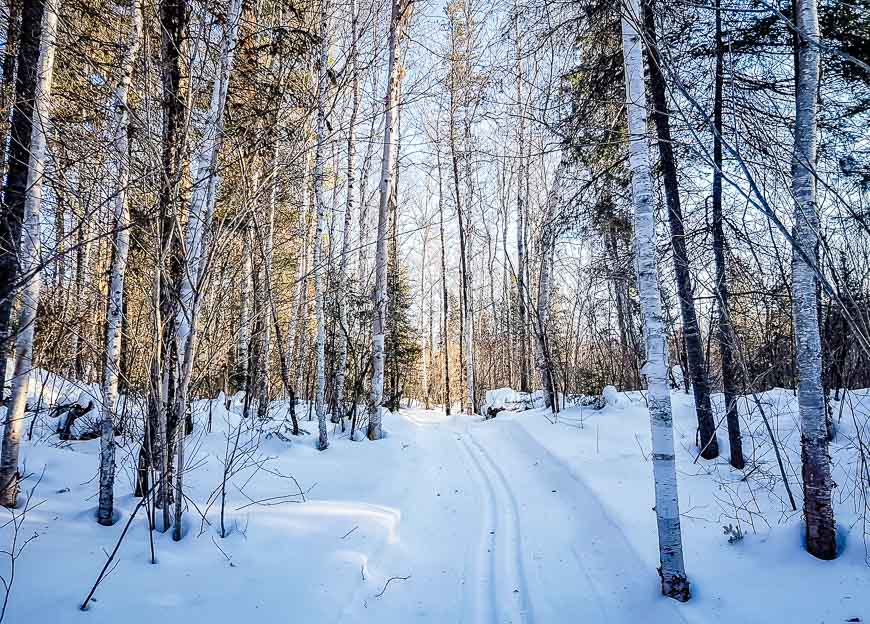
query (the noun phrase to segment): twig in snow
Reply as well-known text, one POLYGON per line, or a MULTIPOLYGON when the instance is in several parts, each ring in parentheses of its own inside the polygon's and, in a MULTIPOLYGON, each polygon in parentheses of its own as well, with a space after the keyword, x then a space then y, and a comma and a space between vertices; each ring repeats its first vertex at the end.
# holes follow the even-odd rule
POLYGON ((344 535, 343 535, 341 539, 345 539, 347 537, 359 528, 358 524, 357 526, 354 527, 344 535))
POLYGON ((634 436, 643 457, 645 461, 649 460, 647 455, 644 450, 639 439, 638 434, 635 434, 634 436))
POLYGON ((153 484, 149 491, 140 500, 131 514, 112 552, 98 576, 94 584, 89 593, 80 607, 80 610, 85 611, 90 601, 99 585, 105 578, 107 571, 118 551, 131 525, 139 510, 148 499, 149 495, 162 480, 162 476, 159 481, 153 484))
POLYGON ((399 576, 389 578, 386 582, 381 592, 376 595, 375 598, 381 597, 385 592, 391 582, 395 580, 400 580, 405 581, 410 579, 411 575, 403 577, 397 577, 399 576))
POLYGON ((211 539, 214 544, 227 560, 231 568, 236 566, 232 561, 231 557, 220 547, 216 540, 214 536, 211 536, 211 539))

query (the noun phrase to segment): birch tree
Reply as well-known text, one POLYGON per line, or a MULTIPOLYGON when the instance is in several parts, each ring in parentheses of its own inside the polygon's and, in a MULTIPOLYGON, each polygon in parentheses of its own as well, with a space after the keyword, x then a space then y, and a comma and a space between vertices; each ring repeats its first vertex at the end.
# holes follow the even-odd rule
POLYGON ((203 272, 203 255, 207 252, 203 238, 210 235, 218 182, 217 170, 218 156, 223 136, 226 101, 237 41, 242 0, 231 0, 222 45, 218 74, 214 81, 204 136, 200 148, 193 158, 194 186, 190 203, 186 231, 186 261, 181 283, 178 309, 175 320, 176 327, 175 338, 179 367, 175 400, 177 442, 177 450, 174 540, 179 541, 182 536, 182 515, 184 504, 183 490, 185 417, 188 407, 188 395, 195 354, 196 329, 203 272))
POLYGON ((99 500, 97 519, 99 524, 107 526, 112 525, 115 463, 115 436, 114 412, 117 399, 124 302, 124 288, 130 244, 130 214, 127 199, 127 188, 130 180, 129 119, 128 103, 130 86, 136 58, 140 45, 143 27, 142 9, 138 0, 132 0, 130 11, 131 26, 128 43, 121 63, 121 77, 115 89, 113 105, 113 123, 114 129, 113 146, 116 169, 114 208, 115 247, 111 267, 105 341, 105 356, 102 389, 101 450, 99 500))
POLYGON ((368 439, 377 440, 382 437, 381 411, 384 397, 384 371, 387 289, 387 230, 389 218, 388 213, 390 198, 394 190, 394 174, 396 155, 397 114, 399 103, 399 91, 403 74, 400 57, 400 43, 414 8, 414 0, 392 0, 392 4, 388 42, 388 55, 387 90, 385 98, 385 115, 379 198, 375 272, 374 309, 372 349, 372 385, 368 403, 368 439))
POLYGON ((351 38, 349 57, 351 77, 351 106, 347 142, 347 181, 346 198, 339 271, 336 288, 338 317, 337 340, 338 361, 336 367, 334 379, 334 397, 332 410, 332 422, 339 422, 343 417, 343 401, 345 378, 348 357, 347 314, 345 302, 351 234, 351 221, 353 217, 356 169, 356 127, 360 104, 360 84, 357 64, 358 60, 358 14, 355 0, 350 0, 349 10, 350 16, 351 38))
POLYGON ((648 43, 646 47, 653 104, 652 114, 656 130, 668 216, 674 260, 674 268, 688 364, 697 417, 701 455, 706 459, 715 459, 719 454, 718 443, 710 396, 710 391, 704 347, 694 303, 693 286, 686 243, 686 236, 680 199, 676 160, 674 153, 670 125, 669 105, 667 100, 665 79, 661 67, 661 57, 658 51, 653 0, 642 0, 644 28, 648 43))
POLYGON ((819 31, 816 0, 796 0, 797 46, 795 104, 794 145, 792 164, 792 192, 794 200, 794 246, 792 262, 792 292, 798 378, 798 400, 801 428, 802 468, 807 552, 821 559, 834 559, 836 555, 836 535, 832 502, 833 482, 829 457, 824 389, 822 383, 822 349, 819 329, 817 265, 820 223, 816 201, 815 176, 814 170, 817 146, 817 96, 819 73, 819 31))
POLYGON ((516 228, 517 266, 515 271, 517 286, 518 318, 520 361, 520 392, 529 392, 528 349, 527 329, 528 325, 527 297, 525 276, 526 272, 525 247, 525 219, 526 213, 525 202, 527 190, 526 153, 525 141, 526 135, 526 127, 523 85, 524 77, 519 17, 515 15, 516 93, 517 105, 519 109, 519 125, 517 133, 517 156, 518 170, 517 175, 516 228))
POLYGON ((4 398, 7 373, 7 357, 12 336, 10 330, 19 272, 19 257, 28 181, 34 100, 34 96, 38 77, 40 42, 45 0, 26 1, 22 7, 15 77, 15 90, 9 135, 4 187, 0 218, 0 398, 4 398))
POLYGON ((564 155, 557 168, 550 191, 548 195, 540 239, 540 268, 538 284, 536 331, 538 368, 544 392, 546 407, 550 407, 554 413, 559 412, 558 399, 555 392, 552 365, 547 338, 553 275, 553 263, 557 234, 556 230, 557 212, 562 200, 562 179, 568 164, 564 155))
POLYGON ((668 356, 659 286, 656 252, 656 227, 651 174, 648 157, 646 97, 642 51, 639 0, 624 0, 622 4, 622 38, 629 137, 629 166, 632 178, 637 279, 642 311, 646 352, 646 361, 641 372, 646 379, 651 426, 655 503, 659 542, 661 587, 663 594, 683 602, 690 598, 690 586, 684 567, 675 462, 671 402, 668 381, 668 356))
POLYGON ((326 208, 323 187, 325 177, 326 111, 329 84, 328 69, 329 32, 328 8, 326 0, 320 0, 320 43, 318 63, 316 139, 314 174, 314 192, 316 207, 316 219, 313 255, 313 276, 315 288, 315 312, 317 325, 316 342, 316 387, 315 406, 318 422, 319 435, 317 445, 318 450, 325 450, 328 446, 326 423, 325 388, 326 384, 325 363, 325 350, 326 330, 325 326, 322 258, 326 208))
POLYGON ((20 248, 21 260, 21 273, 24 277, 19 316, 19 331, 15 343, 15 364, 10 403, 7 408, 2 447, 0 451, 0 506, 15 508, 19 487, 18 459, 32 364, 33 346, 42 278, 40 237, 42 224, 41 215, 43 199, 44 172, 51 112, 51 92, 57 34, 59 0, 46 0, 42 22, 42 30, 38 64, 30 148, 29 170, 24 211, 24 226, 20 248))

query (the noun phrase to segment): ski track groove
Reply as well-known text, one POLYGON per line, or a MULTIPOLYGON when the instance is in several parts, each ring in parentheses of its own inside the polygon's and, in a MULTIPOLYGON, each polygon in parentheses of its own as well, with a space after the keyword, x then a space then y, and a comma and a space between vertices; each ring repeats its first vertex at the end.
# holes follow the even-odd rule
POLYGON ((496 574, 496 496, 491 483, 465 440, 465 434, 459 433, 456 438, 459 442, 459 446, 467 456, 469 466, 474 474, 472 478, 477 482, 478 488, 487 500, 485 516, 481 525, 481 539, 479 543, 476 566, 478 573, 482 572, 484 559, 488 564, 488 569, 482 583, 486 584, 485 592, 476 593, 475 606, 475 616, 474 620, 481 624, 487 621, 498 624, 499 620, 495 580, 496 574), (479 597, 484 593, 489 597, 489 607, 485 612, 479 597))
POLYGON ((529 597, 527 579, 524 571, 521 534, 519 522, 520 516, 516 498, 502 472, 476 439, 468 428, 459 438, 486 488, 489 501, 489 513, 494 533, 489 535, 491 576, 490 589, 492 621, 496 624, 507 622, 513 624, 533 624, 534 620, 529 597), (504 607, 500 608, 499 594, 508 595, 504 607), (504 565, 498 565, 500 558, 504 558, 504 565), (500 509, 505 510, 501 515, 495 512, 500 509))

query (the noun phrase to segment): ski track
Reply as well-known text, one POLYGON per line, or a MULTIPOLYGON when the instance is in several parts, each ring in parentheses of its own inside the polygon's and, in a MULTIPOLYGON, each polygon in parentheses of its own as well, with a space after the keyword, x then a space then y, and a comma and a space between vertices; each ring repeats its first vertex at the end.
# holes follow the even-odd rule
POLYGON ((501 474, 469 431, 458 437, 478 476, 478 481, 484 485, 483 490, 487 499, 487 512, 483 526, 487 540, 482 540, 482 544, 488 544, 487 550, 489 565, 489 592, 490 600, 489 617, 479 612, 478 620, 490 621, 496 624, 501 622, 533 624, 534 620, 529 603, 526 579, 523 568, 523 554, 516 500, 501 474))
POLYGON ((489 478, 490 484, 494 483, 501 494, 495 497, 499 502, 496 507, 503 510, 500 517, 508 529, 499 531, 502 541, 501 555, 506 558, 504 562, 509 580, 502 589, 510 592, 512 609, 519 617, 508 620, 530 624, 534 622, 533 612, 529 599, 528 585, 523 562, 524 557, 520 521, 520 516, 516 497, 498 466, 470 431, 468 437, 479 453, 484 465, 488 464, 491 474, 495 474, 495 479, 489 478))
MULTIPOLYGON (((401 413, 414 429, 412 441, 423 450, 424 465, 418 467, 421 475, 432 475, 429 466, 443 466, 438 489, 468 482, 473 494, 461 497, 465 520, 450 538, 443 531, 447 500, 434 504, 407 492, 400 512, 411 524, 402 523, 399 552, 387 543, 368 558, 375 567, 413 571, 414 579, 440 578, 448 582, 428 600, 417 605, 417 617, 441 623, 448 612, 434 608, 452 593, 456 602, 449 610, 451 622, 482 624, 522 624, 574 622, 685 624, 684 616, 676 606, 658 594, 658 579, 654 567, 644 564, 596 496, 572 470, 557 459, 520 424, 507 419, 481 422, 463 417, 448 417, 433 410, 408 410, 401 413), (415 548, 432 540, 452 539, 468 545, 464 551, 445 550, 434 557, 421 557, 415 548), (441 575, 453 556, 453 581, 441 575)), ((381 616, 409 618, 411 613, 398 595, 383 601, 371 601, 371 585, 362 581, 339 619, 343 621, 370 621, 376 605, 381 616)))

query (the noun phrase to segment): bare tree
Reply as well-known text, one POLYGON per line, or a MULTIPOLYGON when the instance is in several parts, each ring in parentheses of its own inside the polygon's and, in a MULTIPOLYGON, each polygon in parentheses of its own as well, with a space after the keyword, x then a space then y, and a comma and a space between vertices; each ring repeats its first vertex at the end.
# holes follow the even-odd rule
POLYGON ((647 360, 641 372, 646 379, 651 426, 656 518, 658 527, 662 594, 683 602, 690 598, 690 586, 684 567, 674 451, 672 413, 668 377, 667 339, 665 334, 656 253, 655 215, 650 168, 648 158, 646 96, 642 53, 641 22, 639 0, 627 0, 622 3, 622 35, 626 91, 626 101, 629 129, 629 165, 632 176, 637 279, 642 311, 647 360))
POLYGON ((8 407, 0 460, 0 505, 15 508, 19 489, 18 457, 32 366, 33 347, 42 279, 41 256, 41 218, 45 163, 47 155, 48 130, 51 113, 51 92, 57 34, 59 0, 46 0, 43 17, 30 147, 30 156, 21 247, 21 265, 25 283, 21 293, 21 304, 19 316, 19 330, 15 344, 15 364, 10 403, 8 407))
POLYGON ((388 211, 390 198, 394 190, 394 174, 396 154, 397 110, 399 103, 399 91, 403 74, 401 66, 399 46, 414 8, 414 0, 393 0, 388 41, 388 77, 385 101, 385 119, 381 168, 375 273, 372 367, 372 386, 368 404, 368 439, 377 440, 382 437, 381 409, 383 402, 384 374, 384 354, 386 321, 387 279, 387 227, 389 218, 388 211))
POLYGON ((114 130, 113 145, 116 164, 115 204, 114 209, 115 247, 112 261, 107 315, 102 395, 100 484, 97 522, 107 526, 112 524, 115 463, 115 433, 114 414, 118 391, 118 375, 120 360, 122 320, 124 305, 124 288, 130 244, 130 214, 127 198, 127 188, 130 180, 129 125, 128 99, 135 61, 141 42, 143 26, 142 8, 138 0, 133 0, 130 9, 130 34, 121 64, 121 76, 115 89, 113 107, 113 122, 114 130))
POLYGON ((792 291, 798 377, 798 400, 801 424, 802 468, 804 487, 804 514, 806 526, 806 548, 809 553, 821 559, 836 558, 836 537, 832 501, 833 482, 829 457, 824 389, 822 383, 822 355, 818 316, 818 282, 816 277, 820 226, 816 201, 815 174, 817 131, 817 95, 819 72, 819 31, 816 0, 796 0, 797 34, 794 142, 792 169, 792 192, 795 202, 794 231, 795 247, 792 260, 792 291))

